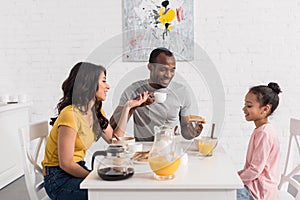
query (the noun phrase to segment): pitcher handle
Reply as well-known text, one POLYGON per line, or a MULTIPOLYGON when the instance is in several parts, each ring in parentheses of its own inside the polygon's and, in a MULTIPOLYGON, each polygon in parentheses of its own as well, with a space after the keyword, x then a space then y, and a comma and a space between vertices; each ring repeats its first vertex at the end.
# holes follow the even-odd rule
POLYGON ((101 156, 106 156, 107 154, 107 152, 105 151, 97 151, 93 153, 92 157, 91 166, 92 171, 94 167, 94 163, 95 157, 99 156, 103 155, 101 156))

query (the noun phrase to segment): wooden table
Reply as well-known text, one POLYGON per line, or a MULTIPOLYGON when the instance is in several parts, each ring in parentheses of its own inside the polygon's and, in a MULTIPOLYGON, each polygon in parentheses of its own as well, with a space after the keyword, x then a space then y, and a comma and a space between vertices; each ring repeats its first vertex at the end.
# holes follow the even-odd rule
POLYGON ((88 193, 89 199, 114 199, 147 200, 175 199, 188 200, 194 199, 231 200, 236 200, 236 188, 243 188, 243 184, 236 172, 229 156, 220 148, 217 148, 212 157, 200 157, 196 151, 188 151, 188 162, 182 164, 176 173, 174 180, 162 181, 155 180, 152 172, 148 164, 135 164, 135 172, 134 176, 128 179, 119 181, 105 181, 98 177, 96 170, 93 171, 81 184, 81 189, 88 189, 88 193))

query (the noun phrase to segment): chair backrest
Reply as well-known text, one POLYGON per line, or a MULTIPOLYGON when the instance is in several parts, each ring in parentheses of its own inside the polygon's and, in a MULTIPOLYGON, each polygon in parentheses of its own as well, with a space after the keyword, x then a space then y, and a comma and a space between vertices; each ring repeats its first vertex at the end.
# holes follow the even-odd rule
POLYGON ((291 151, 293 140, 295 145, 298 151, 298 155, 300 158, 300 146, 299 142, 300 132, 300 120, 291 118, 290 121, 290 134, 288 148, 287 154, 284 171, 281 177, 281 180, 278 188, 281 189, 284 183, 287 183, 294 187, 297 191, 297 194, 295 195, 295 199, 300 200, 300 183, 294 178, 296 174, 300 171, 300 163, 294 166, 293 165, 289 171, 288 168, 290 163, 291 151))
POLYGON ((31 200, 45 199, 49 199, 43 187, 43 181, 42 168, 40 163, 43 158, 45 143, 47 139, 48 135, 48 121, 43 121, 41 122, 33 123, 19 129, 20 142, 22 154, 23 164, 26 186, 31 200))

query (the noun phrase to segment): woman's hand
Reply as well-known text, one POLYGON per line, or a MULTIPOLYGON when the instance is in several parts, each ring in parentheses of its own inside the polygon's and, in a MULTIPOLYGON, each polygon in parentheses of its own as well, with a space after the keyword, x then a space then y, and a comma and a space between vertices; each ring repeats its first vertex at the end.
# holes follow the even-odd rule
POLYGON ((127 123, 128 120, 134 110, 134 108, 139 106, 147 100, 149 96, 149 94, 148 92, 144 92, 134 99, 127 101, 125 105, 123 106, 122 107, 122 112, 117 124, 115 126, 113 130, 110 125, 108 127, 114 131, 110 131, 111 134, 107 137, 110 141, 111 140, 113 135, 119 136, 120 137, 124 135, 126 129, 127 123))
POLYGON ((147 91, 143 93, 138 95, 136 98, 131 100, 127 101, 126 105, 131 109, 132 108, 140 106, 150 99, 151 98, 151 94, 147 93, 149 92, 147 91))

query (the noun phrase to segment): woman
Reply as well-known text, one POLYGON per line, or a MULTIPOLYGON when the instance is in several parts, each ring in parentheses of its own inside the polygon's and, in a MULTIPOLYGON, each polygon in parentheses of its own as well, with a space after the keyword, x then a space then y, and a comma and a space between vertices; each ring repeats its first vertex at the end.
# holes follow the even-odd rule
POLYGON ((73 67, 68 77, 64 82, 62 86, 63 96, 57 106, 58 112, 58 116, 52 119, 50 123, 53 127, 48 138, 46 146, 44 159, 42 162, 44 173, 45 188, 48 195, 51 199, 87 199, 87 190, 80 189, 80 183, 90 172, 85 165, 84 159, 86 152, 93 142, 102 137, 110 143, 114 135, 123 136, 126 128, 129 110, 145 102, 148 97, 148 92, 146 92, 138 98, 133 100, 129 100, 125 105, 122 114, 121 120, 116 128, 113 130, 105 116, 102 106, 102 101, 106 100, 106 94, 110 88, 106 81, 106 72, 104 67, 89 63, 84 62, 80 62, 73 67))

